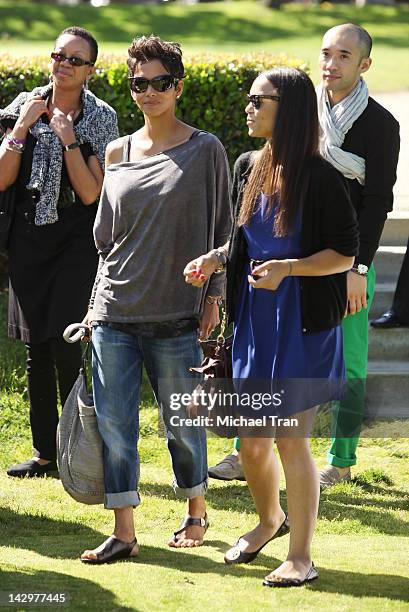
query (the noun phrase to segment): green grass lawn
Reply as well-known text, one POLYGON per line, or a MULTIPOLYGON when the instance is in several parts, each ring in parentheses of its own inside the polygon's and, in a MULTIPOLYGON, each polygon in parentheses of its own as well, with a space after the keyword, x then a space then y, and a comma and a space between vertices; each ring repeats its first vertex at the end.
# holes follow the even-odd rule
MULTIPOLYGON (((236 538, 257 523, 253 505, 245 483, 223 483, 212 481, 207 495, 210 523, 205 546, 192 550, 171 550, 166 545, 166 541, 179 522, 184 510, 183 502, 174 498, 170 485, 171 473, 165 442, 156 435, 156 415, 146 391, 141 418, 141 435, 140 451, 142 467, 141 495, 142 503, 135 513, 141 551, 138 560, 97 567, 83 566, 77 557, 84 548, 97 546, 111 531, 111 513, 98 506, 89 507, 78 504, 66 495, 59 480, 54 479, 18 480, 7 478, 4 470, 11 463, 25 459, 31 454, 24 375, 24 353, 21 343, 9 342, 5 334, 5 294, 0 294, 0 536, 0 590, 4 592, 42 592, 65 593, 69 596, 69 610, 199 611, 205 609, 224 611, 237 608, 247 611, 274 610, 388 611, 409 609, 409 567, 407 562, 409 493, 408 461, 409 445, 407 440, 397 439, 362 440, 359 452, 359 462, 353 482, 339 485, 322 495, 317 529, 313 545, 313 558, 320 572, 320 579, 307 587, 288 590, 267 590, 261 586, 262 578, 284 558, 288 544, 287 537, 271 543, 250 566, 228 567, 223 562, 223 553, 236 538)), ((209 442, 209 459, 212 464, 230 449, 230 442, 211 438, 209 442)), ((327 440, 312 440, 318 465, 323 465, 327 440)), ((285 508, 285 493, 282 489, 282 500, 285 508)))
POLYGON ((185 52, 208 51, 227 51, 237 53, 253 51, 282 52, 304 58, 311 66, 313 79, 317 78, 316 63, 321 38, 324 31, 331 26, 347 21, 352 21, 367 27, 374 39, 373 66, 367 75, 368 84, 373 91, 387 91, 409 89, 409 48, 408 38, 409 10, 407 6, 396 7, 370 6, 361 9, 348 5, 333 5, 326 3, 318 6, 287 4, 279 11, 268 9, 259 2, 215 2, 190 6, 176 3, 156 6, 142 5, 114 5, 97 9, 90 6, 69 7, 23 2, 13 3, 0 0, 0 49, 14 54, 27 55, 49 52, 55 35, 64 28, 75 23, 90 29, 97 36, 102 52, 113 52, 125 56, 127 47, 132 37, 139 34, 156 33, 164 38, 181 41, 185 52))

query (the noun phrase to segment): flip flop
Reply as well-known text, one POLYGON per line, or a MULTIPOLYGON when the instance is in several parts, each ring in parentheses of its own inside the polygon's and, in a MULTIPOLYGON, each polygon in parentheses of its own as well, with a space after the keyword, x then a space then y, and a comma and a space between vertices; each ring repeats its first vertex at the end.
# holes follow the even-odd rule
POLYGON ((249 563, 255 559, 259 553, 268 543, 277 538, 286 535, 290 530, 288 516, 286 515, 283 522, 272 537, 270 538, 260 547, 256 551, 250 552, 241 551, 239 545, 242 535, 237 541, 226 553, 224 557, 225 564, 234 564, 249 563))
POLYGON ((204 518, 196 518, 188 516, 184 519, 177 531, 175 531, 172 537, 172 541, 176 543, 178 540, 177 536, 189 526, 199 526, 204 528, 204 536, 209 526, 209 521, 206 512, 204 518))
POLYGON ((296 586, 295 587, 301 586, 304 584, 312 581, 318 579, 319 575, 313 563, 312 563, 311 567, 306 575, 304 579, 290 578, 284 578, 273 574, 271 579, 264 578, 263 583, 264 586, 273 587, 279 587, 283 588, 296 586))
POLYGON ((99 564, 108 563, 122 559, 131 558, 131 554, 132 550, 137 543, 136 537, 130 542, 125 542, 119 539, 114 536, 110 536, 99 548, 95 558, 85 558, 81 557, 81 562, 91 564, 99 564))

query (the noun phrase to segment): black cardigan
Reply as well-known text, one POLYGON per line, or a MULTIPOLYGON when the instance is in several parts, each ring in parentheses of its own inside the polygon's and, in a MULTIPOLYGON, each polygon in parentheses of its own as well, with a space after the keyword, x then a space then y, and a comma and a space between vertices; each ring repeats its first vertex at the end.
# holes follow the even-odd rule
MULTIPOLYGON (((345 256, 356 256, 359 248, 359 234, 355 211, 351 203, 346 182, 342 175, 323 159, 318 156, 311 160, 309 184, 302 215, 301 242, 301 257, 307 257, 326 248, 330 248, 345 256)), ((346 273, 340 273, 326 276, 308 277, 300 277, 301 295, 302 325, 304 333, 318 332, 337 326, 344 316, 347 304, 346 273)), ((246 241, 241 227, 236 225, 245 185, 251 169, 252 158, 254 151, 243 153, 237 160, 234 169, 232 200, 233 225, 230 240, 227 271, 226 306, 229 320, 233 321, 238 292, 248 258, 246 241)))
POLYGON ((387 215, 393 208, 393 186, 396 180, 396 171, 399 153, 400 140, 399 133, 399 122, 384 108, 369 96, 368 106, 346 134, 342 149, 357 154, 365 159, 365 185, 361 186, 357 180, 346 179, 350 190, 351 200, 355 208, 358 218, 360 235, 360 247, 356 262, 370 266, 377 250, 387 215))

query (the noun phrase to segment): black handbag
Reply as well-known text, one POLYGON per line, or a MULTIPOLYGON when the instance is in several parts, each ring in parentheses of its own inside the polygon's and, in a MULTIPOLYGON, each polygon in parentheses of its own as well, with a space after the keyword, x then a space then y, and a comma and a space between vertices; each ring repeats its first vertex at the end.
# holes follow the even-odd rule
POLYGON ((15 183, 0 193, 0 251, 6 251, 7 249, 13 221, 14 217, 16 193, 16 186, 15 183))

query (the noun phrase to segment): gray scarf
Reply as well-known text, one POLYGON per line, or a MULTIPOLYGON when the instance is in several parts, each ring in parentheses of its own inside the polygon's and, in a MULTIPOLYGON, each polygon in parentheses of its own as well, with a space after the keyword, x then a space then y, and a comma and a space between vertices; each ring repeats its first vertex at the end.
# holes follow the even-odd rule
MULTIPOLYGON (((36 205, 35 224, 40 226, 55 223, 58 219, 57 205, 60 191, 61 174, 63 161, 63 151, 61 142, 50 126, 44 123, 39 119, 29 130, 33 137, 37 139, 33 154, 31 174, 27 189, 39 191, 39 199, 36 205)), ((119 137, 116 113, 111 107, 88 90, 84 88, 83 95, 83 108, 81 120, 76 123, 74 130, 77 141, 81 144, 86 142, 90 144, 103 170, 104 168, 105 149, 108 143, 119 137)), ((31 97, 46 94, 51 85, 37 87, 31 92, 22 92, 5 108, 0 111, 0 121, 4 119, 17 119, 24 103, 31 97)))
POLYGON ((341 149, 345 136, 354 123, 364 111, 368 104, 368 91, 365 81, 361 78, 352 92, 345 98, 331 108, 329 103, 327 91, 323 88, 322 84, 317 87, 318 107, 320 130, 320 154, 347 178, 352 179, 357 179, 361 185, 365 184, 365 160, 359 156, 341 149))

